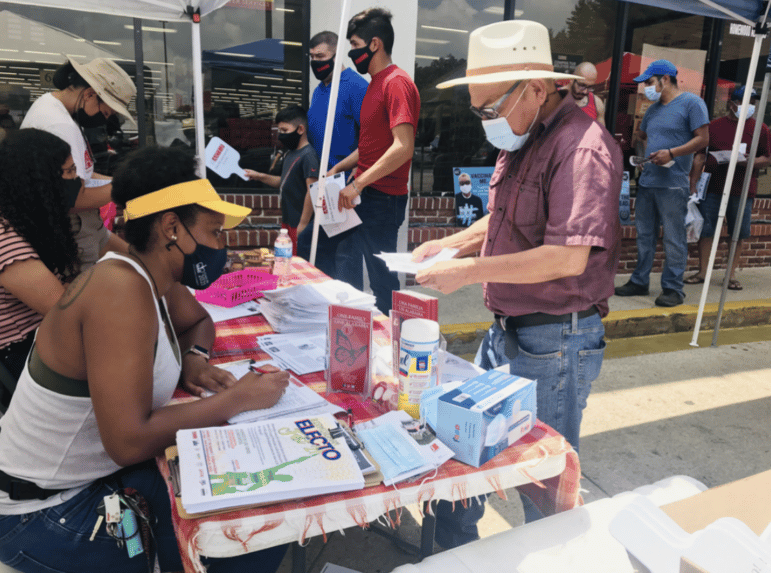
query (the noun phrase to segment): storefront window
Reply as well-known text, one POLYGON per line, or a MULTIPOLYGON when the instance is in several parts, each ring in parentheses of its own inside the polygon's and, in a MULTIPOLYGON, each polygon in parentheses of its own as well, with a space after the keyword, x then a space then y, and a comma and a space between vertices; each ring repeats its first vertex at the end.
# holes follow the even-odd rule
MULTIPOLYGON (((204 77, 204 107, 207 139, 218 135, 242 153, 242 166, 267 171, 274 165, 273 118, 279 108, 303 102, 302 64, 303 10, 306 3, 299 0, 236 0, 205 17, 201 23, 204 77)), ((10 118, 3 129, 18 127, 34 99, 55 89, 51 81, 54 71, 70 57, 83 64, 98 57, 114 59, 135 79, 136 73, 133 19, 81 12, 27 6, 0 2, 0 107, 8 106, 10 118)), ((142 20, 142 45, 147 143, 194 147, 193 88, 190 23, 142 20)), ((108 133, 88 134, 98 158, 97 172, 109 174, 121 156, 138 143, 135 131, 112 124, 108 133)), ((236 186, 257 189, 262 186, 233 177, 227 181, 214 181, 220 186, 236 186)), ((133 101, 128 109, 135 115, 137 106, 133 101)))

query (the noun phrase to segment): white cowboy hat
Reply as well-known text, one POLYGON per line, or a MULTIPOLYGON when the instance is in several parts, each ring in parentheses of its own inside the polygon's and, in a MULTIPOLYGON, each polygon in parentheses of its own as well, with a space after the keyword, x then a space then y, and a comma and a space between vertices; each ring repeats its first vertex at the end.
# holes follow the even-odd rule
POLYGON ((97 58, 86 64, 80 64, 71 58, 67 58, 75 71, 93 88, 99 97, 113 110, 123 116, 132 124, 136 125, 127 108, 131 100, 136 94, 137 90, 129 75, 113 61, 105 58, 97 58))
POLYGON ((554 71, 548 31, 545 26, 537 22, 522 20, 510 20, 494 23, 474 30, 470 35, 466 77, 455 79, 440 83, 437 88, 441 89, 466 84, 484 84, 541 78, 564 79, 582 79, 578 76, 554 71))

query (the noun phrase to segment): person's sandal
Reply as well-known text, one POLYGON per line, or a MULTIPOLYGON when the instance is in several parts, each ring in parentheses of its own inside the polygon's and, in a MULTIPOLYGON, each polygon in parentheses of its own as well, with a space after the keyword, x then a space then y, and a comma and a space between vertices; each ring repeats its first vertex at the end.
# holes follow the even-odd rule
POLYGON ((703 284, 705 281, 705 279, 696 275, 692 275, 692 276, 685 278, 683 282, 686 284, 703 284))
POLYGON ((730 290, 734 290, 736 291, 743 290, 743 288, 739 281, 735 279, 730 279, 728 283, 727 288, 730 290))

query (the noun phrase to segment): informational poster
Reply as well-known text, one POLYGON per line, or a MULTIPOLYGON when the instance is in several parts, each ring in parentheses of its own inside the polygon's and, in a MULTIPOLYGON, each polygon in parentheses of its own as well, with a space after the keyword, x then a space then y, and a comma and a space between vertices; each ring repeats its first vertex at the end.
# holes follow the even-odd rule
POLYGON ((456 227, 468 227, 487 214, 487 208, 489 189, 489 183, 494 170, 493 166, 487 167, 453 167, 453 174, 455 201, 456 227))

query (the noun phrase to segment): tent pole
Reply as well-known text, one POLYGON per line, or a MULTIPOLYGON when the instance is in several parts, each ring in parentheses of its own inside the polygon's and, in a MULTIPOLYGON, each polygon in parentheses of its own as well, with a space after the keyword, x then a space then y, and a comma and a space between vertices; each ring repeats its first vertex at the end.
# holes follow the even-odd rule
POLYGON ((196 152, 198 164, 198 173, 200 177, 206 178, 205 155, 205 150, 203 100, 203 80, 200 23, 192 22, 192 37, 194 96, 194 113, 196 144, 196 152))
POLYGON ((310 256, 310 264, 315 265, 319 228, 319 219, 323 209, 324 194, 322 190, 326 189, 326 179, 334 120, 337 103, 340 79, 344 50, 341 50, 347 30, 347 26, 351 5, 351 0, 343 0, 334 67, 329 102, 327 111, 324 136, 320 160, 318 186, 319 191, 315 205, 315 208, 310 256))
MULTIPOLYGON (((725 275, 723 280, 720 300, 713 334, 712 347, 717 346, 717 341, 733 263, 738 245, 749 187, 753 176, 753 171, 763 124, 762 119, 763 112, 759 111, 748 156, 747 166, 738 208, 737 216, 733 231, 725 275)), ((771 72, 766 72, 758 110, 765 110, 768 99, 768 92, 771 87, 771 72)), ((751 85, 745 84, 745 93, 751 85)))
MULTIPOLYGON (((746 121, 746 111, 750 100, 751 90, 745 90, 742 102, 742 112, 738 120, 736 133, 734 137, 726 180, 723 191, 714 237, 710 254, 709 262, 704 282, 692 339, 690 345, 698 348, 698 338, 715 260, 718 243, 724 220, 732 182, 735 172, 739 148, 746 121)), ((756 32, 752 57, 749 68, 746 83, 752 83, 756 74, 762 43, 766 34, 756 32)))

